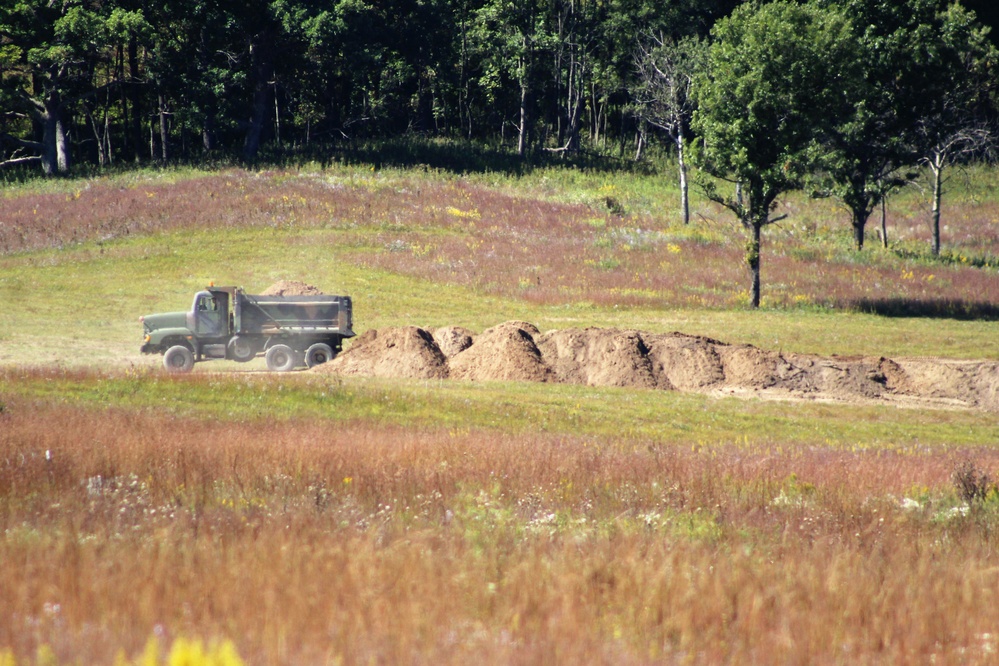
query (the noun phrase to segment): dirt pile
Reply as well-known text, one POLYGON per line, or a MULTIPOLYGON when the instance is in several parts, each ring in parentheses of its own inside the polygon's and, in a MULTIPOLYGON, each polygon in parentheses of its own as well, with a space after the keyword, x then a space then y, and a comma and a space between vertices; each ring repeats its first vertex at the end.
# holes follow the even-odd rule
POLYGON ((881 365, 885 376, 886 386, 899 395, 928 398, 946 404, 962 405, 967 404, 991 411, 999 411, 999 363, 983 361, 963 361, 943 359, 884 359, 881 365))
POLYGON ((662 375, 654 372, 648 348, 639 332, 610 329, 587 328, 552 331, 539 337, 537 344, 543 355, 543 360, 551 369, 557 381, 594 386, 612 386, 642 388, 672 388, 662 375))
POLYGON ((318 371, 347 376, 355 375, 389 378, 396 377, 416 379, 443 379, 448 377, 447 359, 441 351, 431 334, 425 330, 414 326, 368 331, 356 338, 348 351, 339 355, 327 363, 316 367, 318 371))
POLYGON ((891 359, 872 357, 825 357, 769 351, 746 345, 732 345, 708 338, 677 333, 655 334, 632 330, 587 328, 550 331, 543 334, 532 324, 511 320, 476 335, 462 327, 447 327, 429 331, 412 326, 369 331, 356 339, 344 353, 315 371, 343 375, 484 381, 530 381, 700 392, 714 394, 918 406, 970 408, 999 411, 999 362, 931 359, 891 359))
POLYGON ((433 333, 433 338, 438 347, 445 357, 450 358, 467 349, 473 344, 474 338, 474 333, 466 328, 453 326, 436 329, 433 333))
POLYGON ((323 295, 323 292, 316 287, 301 281, 287 280, 280 280, 261 292, 261 295, 270 296, 298 296, 323 295))
POLYGON ((506 322, 485 331, 477 337, 472 345, 449 359, 448 364, 451 378, 478 381, 522 381, 545 382, 553 379, 551 370, 545 362, 534 340, 540 334, 537 328, 525 322, 506 322))
POLYGON ((646 334, 644 338, 649 350, 649 358, 655 375, 659 377, 664 388, 671 388, 679 390, 702 390, 724 383, 725 373, 722 359, 716 348, 718 342, 707 338, 676 333, 659 335, 646 334))

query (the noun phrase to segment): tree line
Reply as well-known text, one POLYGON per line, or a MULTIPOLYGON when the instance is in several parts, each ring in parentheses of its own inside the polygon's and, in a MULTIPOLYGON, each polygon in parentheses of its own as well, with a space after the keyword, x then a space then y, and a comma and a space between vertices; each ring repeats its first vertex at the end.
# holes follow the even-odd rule
POLYGON ((604 144, 635 135, 629 90, 635 79, 633 57, 637 35, 654 32, 676 36, 707 33, 714 22, 738 4, 738 0, 516 0, 27 0, 0 2, 0 118, 5 161, 38 163, 47 174, 67 170, 74 160, 104 165, 124 161, 190 159, 219 154, 254 160, 262 149, 294 150, 350 138, 389 137, 408 133, 507 141, 522 155, 543 148, 574 150, 587 143, 604 144))
MULTIPOLYGON (((588 145, 642 148, 648 126, 635 111, 641 81, 635 55, 650 38, 674 41, 687 37, 708 38, 714 24, 742 3, 736 0, 247 0, 11 0, 0 5, 0 129, 4 161, 39 163, 47 174, 67 170, 74 160, 103 165, 125 161, 188 159, 220 154, 254 160, 262 147, 284 151, 326 145, 345 138, 389 137, 406 133, 505 141, 522 154, 540 149, 574 151, 588 145)), ((857 16, 864 20, 896 2, 867 0, 832 4, 868 7, 857 16)), ((945 2, 922 3, 942 12, 945 2)))

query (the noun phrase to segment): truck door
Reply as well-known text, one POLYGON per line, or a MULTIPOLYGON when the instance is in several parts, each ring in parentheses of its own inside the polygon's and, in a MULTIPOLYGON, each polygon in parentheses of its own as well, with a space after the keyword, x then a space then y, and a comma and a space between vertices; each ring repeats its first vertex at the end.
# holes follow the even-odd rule
POLYGON ((196 334, 200 337, 217 337, 223 335, 225 330, 224 322, 227 318, 226 308, 223 308, 216 295, 205 292, 199 294, 195 301, 195 308, 196 334))

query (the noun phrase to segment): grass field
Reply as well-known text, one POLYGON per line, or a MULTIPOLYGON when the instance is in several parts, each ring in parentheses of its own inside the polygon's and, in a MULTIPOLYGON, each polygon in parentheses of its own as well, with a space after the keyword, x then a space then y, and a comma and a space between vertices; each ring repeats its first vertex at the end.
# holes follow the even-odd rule
POLYGON ((999 359, 999 203, 993 171, 982 168, 954 180, 945 207, 947 256, 931 259, 922 203, 913 191, 892 200, 889 251, 872 239, 861 255, 850 249, 847 217, 830 202, 791 198, 788 222, 765 232, 763 309, 746 310, 741 234, 722 213, 697 200, 695 222, 685 227, 674 220, 676 193, 666 175, 544 168, 515 175, 334 165, 262 172, 181 170, 19 184, 0 194, 0 664, 653 663, 993 663, 999 646, 999 612, 993 603, 999 541, 999 421, 994 413, 710 397, 706 395, 562 385, 349 379, 306 373, 274 375, 219 361, 180 378, 160 371, 158 358, 140 356, 139 314, 189 307, 191 294, 212 280, 259 290, 280 279, 299 279, 354 298, 357 328, 460 325, 479 330, 515 318, 546 329, 593 326, 678 331, 773 349, 828 354, 999 359))

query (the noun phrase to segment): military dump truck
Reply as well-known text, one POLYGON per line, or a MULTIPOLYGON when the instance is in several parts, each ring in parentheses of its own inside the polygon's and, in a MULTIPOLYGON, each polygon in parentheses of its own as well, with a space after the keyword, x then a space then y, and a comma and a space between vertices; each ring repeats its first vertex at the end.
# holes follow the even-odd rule
POLYGON ((217 359, 248 362, 263 353, 269 370, 283 372, 302 366, 311 367, 332 360, 342 349, 342 341, 355 335, 352 329, 352 303, 350 297, 322 295, 290 296, 248 295, 240 287, 209 287, 195 294, 190 311, 145 315, 139 318, 145 330, 141 353, 162 353, 164 366, 171 372, 189 372, 198 361, 217 359))

